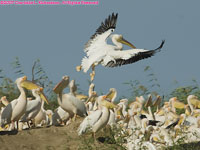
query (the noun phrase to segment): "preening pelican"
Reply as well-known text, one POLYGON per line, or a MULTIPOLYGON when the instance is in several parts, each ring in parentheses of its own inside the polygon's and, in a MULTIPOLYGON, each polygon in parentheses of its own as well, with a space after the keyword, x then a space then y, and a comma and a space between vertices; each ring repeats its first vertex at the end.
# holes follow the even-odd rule
POLYGON ((92 130, 94 138, 95 138, 95 133, 97 132, 104 127, 105 127, 109 120, 110 113, 109 109, 111 108, 115 108, 117 106, 112 103, 111 103, 106 100, 105 101, 106 97, 105 95, 103 96, 99 96, 97 102, 98 100, 98 103, 100 107, 100 108, 101 109, 97 110, 85 118, 81 124, 80 125, 78 129, 78 134, 80 135, 84 133, 85 133, 88 128, 92 128, 92 130))
POLYGON ((92 73, 90 74, 91 78, 91 81, 93 81, 95 74, 95 67, 99 64, 101 64, 106 67, 115 67, 119 66, 133 63, 142 59, 144 59, 152 56, 156 53, 159 52, 162 47, 163 47, 164 41, 162 41, 161 45, 157 48, 154 50, 136 49, 136 47, 126 40, 124 39, 122 35, 115 34, 111 34, 115 31, 118 14, 116 14, 112 13, 105 21, 101 23, 100 27, 96 30, 95 34, 91 36, 90 40, 85 44, 84 52, 85 52, 87 56, 85 56, 82 60, 82 61, 81 65, 76 67, 77 71, 79 71, 82 69, 85 73, 90 69, 88 68, 92 67, 92 73), (129 46, 134 49, 123 51, 123 45, 121 44, 125 44, 129 46), (114 45, 111 45, 107 44, 107 40, 109 36, 110 37, 114 45))
POLYGON ((109 101, 114 102, 117 96, 117 90, 114 88, 110 88, 109 93, 106 95, 108 100, 111 100, 109 101))
POLYGON ((69 119, 73 117, 74 116, 70 116, 70 114, 64 110, 59 106, 55 111, 52 117, 52 122, 54 126, 55 124, 55 126, 63 124, 63 123, 66 124, 66 123, 69 119))
POLYGON ((69 82, 69 76, 63 76, 62 81, 60 82, 55 86, 54 91, 57 95, 57 99, 60 106, 71 115, 74 115, 74 121, 76 117, 76 115, 78 115, 82 117, 86 115, 87 115, 86 108, 83 102, 74 96, 73 89, 73 85, 75 84, 70 84, 70 93, 66 94, 63 94, 63 91, 66 86, 68 86, 69 82))
POLYGON ((10 102, 5 108, 2 113, 1 118, 1 127, 3 127, 7 124, 12 123, 12 130, 14 127, 14 122, 19 120, 24 113, 26 109, 27 100, 26 98, 26 94, 24 88, 28 89, 32 88, 33 83, 25 81, 27 80, 27 77, 25 76, 20 78, 19 78, 14 82, 16 83, 18 88, 20 92, 20 96, 16 99, 10 102))

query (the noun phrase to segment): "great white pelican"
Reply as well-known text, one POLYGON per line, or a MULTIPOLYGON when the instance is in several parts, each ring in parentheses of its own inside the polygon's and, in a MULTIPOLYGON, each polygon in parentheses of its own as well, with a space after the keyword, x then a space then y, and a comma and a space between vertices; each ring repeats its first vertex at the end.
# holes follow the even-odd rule
POLYGON ((110 113, 109 109, 118 107, 116 105, 106 100, 106 95, 102 95, 104 96, 99 96, 97 102, 98 100, 99 109, 92 113, 84 119, 82 123, 80 125, 78 129, 78 135, 80 135, 86 132, 88 128, 91 129, 92 129, 94 139, 95 137, 96 139, 95 134, 97 132, 104 127, 105 127, 109 120, 110 113))
POLYGON ((73 92, 73 85, 75 84, 70 84, 70 93, 64 94, 63 93, 64 88, 66 88, 68 86, 69 82, 69 76, 63 76, 61 81, 57 84, 53 90, 57 94, 57 98, 58 102, 62 109, 63 109, 69 113, 70 115, 74 115, 74 121, 77 115, 84 117, 86 114, 87 116, 86 108, 84 104, 80 99, 76 98, 73 92))
POLYGON ((33 89, 32 92, 33 96, 37 99, 33 100, 31 100, 27 101, 27 104, 25 113, 20 120, 20 121, 24 122, 28 122, 30 120, 34 119, 39 112, 41 108, 42 100, 46 102, 48 105, 48 101, 46 97, 43 93, 43 88, 36 88, 38 89, 33 89))
POLYGON ((92 66, 92 73, 90 74, 91 78, 91 81, 93 81, 95 74, 95 67, 99 64, 101 64, 106 67, 115 67, 119 66, 133 63, 142 59, 144 59, 152 56, 156 53, 159 52, 162 47, 163 47, 164 41, 162 41, 161 45, 157 48, 153 50, 138 49, 132 44, 123 38, 123 36, 118 34, 113 34, 114 30, 115 30, 118 16, 117 12, 116 14, 112 13, 112 15, 109 15, 107 19, 106 18, 104 22, 102 22, 100 26, 96 31, 91 37, 89 41, 85 44, 84 51, 86 55, 82 60, 81 65, 76 67, 76 70, 79 71, 82 69, 85 74, 92 66), (127 50, 123 51, 123 44, 130 46, 132 49, 127 50), (107 43, 107 39, 110 37, 114 45, 111 45, 107 43))
MULTIPOLYGON (((14 82, 16 83, 18 88, 20 92, 20 94, 18 98, 12 101, 6 106, 1 115, 1 127, 3 127, 7 124, 12 123, 11 129, 13 129, 15 127, 14 122, 19 120, 23 114, 24 114, 26 110, 27 100, 26 94, 24 88, 28 89, 32 89, 38 86, 28 80, 27 82, 27 78, 28 77, 24 76, 19 78, 14 82)), ((18 123, 17 124, 18 126, 18 123)))

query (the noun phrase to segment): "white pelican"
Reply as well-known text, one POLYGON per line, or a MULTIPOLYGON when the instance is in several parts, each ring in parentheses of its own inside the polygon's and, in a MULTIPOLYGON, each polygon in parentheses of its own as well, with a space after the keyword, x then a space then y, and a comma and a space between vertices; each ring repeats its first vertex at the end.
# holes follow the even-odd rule
POLYGON ((40 101, 44 100, 48 105, 48 102, 45 96, 41 96, 44 95, 42 91, 43 91, 43 88, 39 88, 37 89, 33 89, 32 92, 33 96, 37 99, 33 100, 31 100, 27 101, 26 111, 25 113, 20 120, 20 121, 24 122, 28 122, 30 120, 34 119, 39 112, 40 111, 42 102, 40 101))
POLYGON ((122 99, 121 98, 120 103, 116 104, 122 107, 122 111, 123 117, 126 117, 128 114, 127 110, 128 104, 128 99, 122 99))
POLYGON ((170 97, 169 103, 171 107, 173 112, 176 113, 176 108, 179 109, 184 109, 185 108, 185 104, 177 100, 177 97, 172 97, 171 99, 170 97))
POLYGON ((195 108, 200 108, 200 100, 198 100, 198 97, 194 95, 190 95, 187 97, 187 101, 193 115, 195 108))
POLYGON ((109 101, 114 102, 117 96, 117 90, 114 88, 110 88, 109 91, 110 92, 106 95, 108 100, 111 100, 109 101))
POLYGON ((66 124, 66 123, 69 119, 73 117, 74 116, 70 116, 70 114, 64 110, 59 106, 55 111, 52 117, 52 121, 53 125, 58 126, 56 125, 61 125, 62 123, 66 124))
POLYGON ((69 84, 69 76, 63 76, 62 79, 62 81, 57 84, 54 89, 54 91, 57 95, 57 99, 60 106, 71 115, 74 115, 74 121, 76 117, 76 115, 78 115, 82 117, 86 115, 87 115, 86 108, 83 102, 74 96, 73 89, 73 85, 75 84, 71 84, 70 87, 70 93, 66 94, 63 94, 63 91, 65 87, 69 84))
POLYGON ((95 74, 95 66, 96 66, 101 63, 103 66, 108 67, 115 67, 119 66, 133 63, 142 59, 144 59, 152 56, 156 53, 159 52, 162 47, 163 47, 164 41, 162 41, 161 45, 157 48, 154 50, 136 49, 136 47, 124 39, 122 35, 115 34, 111 34, 115 31, 118 14, 116 14, 112 13, 105 21, 101 23, 100 27, 96 30, 95 34, 91 36, 90 40, 85 44, 84 52, 85 52, 87 56, 85 56, 82 60, 82 61, 81 65, 76 67, 77 71, 80 71, 82 68, 85 73, 90 69, 88 68, 92 67, 92 73, 90 74, 91 78, 91 82, 94 78, 95 74), (125 44, 129 46, 134 49, 123 51, 123 45, 121 44, 125 44), (110 37, 114 45, 107 44, 107 40, 109 36, 110 37))
POLYGON ((46 110, 44 108, 44 101, 41 101, 41 105, 40 110, 37 114, 34 119, 34 124, 37 128, 37 126, 42 126, 42 122, 43 123, 42 121, 46 122, 48 121, 47 114, 46 115, 46 110))
POLYGON ((78 135, 85 133, 88 128, 92 128, 93 136, 95 139, 95 133, 97 132, 104 127, 105 127, 109 120, 110 113, 109 109, 114 108, 116 108, 116 105, 107 101, 106 99, 106 95, 102 96, 99 96, 97 102, 98 100, 99 110, 97 110, 85 118, 81 124, 80 125, 78 129, 78 135))
POLYGON ((77 87, 75 83, 75 80, 71 80, 69 84, 69 87, 72 87, 70 89, 70 93, 74 95, 72 96, 74 96, 79 99, 82 100, 84 100, 88 98, 89 97, 83 94, 78 94, 77 91, 77 87))
POLYGON ((1 118, 1 127, 3 127, 7 124, 12 123, 12 130, 14 127, 14 122, 19 120, 24 113, 25 113, 26 107, 27 102, 26 95, 24 88, 28 89, 32 88, 33 83, 29 82, 26 82, 27 78, 26 76, 19 78, 14 82, 16 83, 18 88, 20 92, 20 96, 16 99, 10 102, 5 108, 2 113, 1 118))

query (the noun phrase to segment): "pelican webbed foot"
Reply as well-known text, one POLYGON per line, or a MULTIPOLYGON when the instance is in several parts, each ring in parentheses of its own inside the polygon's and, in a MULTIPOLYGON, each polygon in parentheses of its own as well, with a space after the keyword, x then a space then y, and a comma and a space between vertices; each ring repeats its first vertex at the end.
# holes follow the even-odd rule
POLYGON ((79 72, 80 72, 82 68, 81 64, 80 66, 76 66, 76 71, 79 72))
POLYGON ((73 121, 74 122, 75 122, 77 115, 78 114, 74 114, 73 121))

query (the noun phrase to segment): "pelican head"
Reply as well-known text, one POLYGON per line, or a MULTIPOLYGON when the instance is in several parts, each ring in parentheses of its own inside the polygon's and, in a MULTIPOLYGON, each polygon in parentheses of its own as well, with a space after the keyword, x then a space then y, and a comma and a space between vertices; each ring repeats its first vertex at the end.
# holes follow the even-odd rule
POLYGON ((45 96, 43 92, 43 88, 42 87, 38 87, 40 88, 34 89, 33 88, 32 93, 35 97, 36 94, 40 96, 42 100, 46 102, 48 105, 48 100, 46 96, 45 96))
POLYGON ((27 80, 27 78, 25 75, 24 77, 18 78, 16 81, 16 83, 20 83, 20 86, 29 90, 31 90, 35 89, 40 88, 40 86, 36 84, 31 81, 27 80))
POLYGON ((109 109, 117 108, 117 105, 114 104, 106 100, 107 96, 105 95, 101 96, 99 96, 98 103, 100 105, 108 108, 109 109))
POLYGON ((185 104, 179 101, 178 101, 177 97, 174 97, 169 100, 172 105, 176 108, 181 109, 185 108, 185 104))
POLYGON ((57 94, 66 87, 68 86, 69 82, 69 76, 63 76, 61 81, 54 87, 53 91, 57 94))
POLYGON ((197 96, 193 95, 190 95, 186 98, 189 99, 197 99, 197 96))
POLYGON ((117 90, 114 88, 110 88, 109 92, 106 96, 107 99, 112 102, 114 101, 117 95, 117 90))
POLYGON ((116 42, 124 44, 130 47, 135 49, 136 47, 132 44, 123 38, 123 36, 118 34, 113 34, 109 37, 111 38, 113 43, 117 43, 116 42))
POLYGON ((27 76, 22 76, 24 77, 21 77, 17 79, 16 79, 15 83, 17 84, 22 82, 26 80, 27 80, 27 76))
POLYGON ((75 80, 71 80, 69 84, 69 87, 74 87, 75 85, 75 80))

